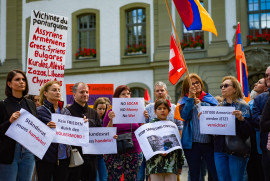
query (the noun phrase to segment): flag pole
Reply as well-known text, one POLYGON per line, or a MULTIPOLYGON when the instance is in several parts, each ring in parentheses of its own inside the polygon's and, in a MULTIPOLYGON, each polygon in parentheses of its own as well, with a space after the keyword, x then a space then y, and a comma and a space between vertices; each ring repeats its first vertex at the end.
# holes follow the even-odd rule
POLYGON ((189 85, 191 86, 191 80, 189 76, 189 73, 187 65, 183 54, 181 46, 176 30, 171 14, 171 13, 167 0, 165 0, 165 2, 167 9, 170 19, 170 20, 172 24, 176 39, 178 47, 178 49, 179 49, 185 65, 186 69, 186 71, 188 78, 189 85))

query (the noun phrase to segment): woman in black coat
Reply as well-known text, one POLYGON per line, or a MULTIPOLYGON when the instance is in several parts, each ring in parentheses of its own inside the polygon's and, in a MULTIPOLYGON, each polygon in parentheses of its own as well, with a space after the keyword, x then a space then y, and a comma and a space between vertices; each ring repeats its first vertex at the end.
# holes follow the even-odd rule
POLYGON ((35 160, 34 155, 20 144, 14 140, 6 136, 5 133, 13 122, 20 117, 20 109, 22 108, 26 110, 35 116, 36 116, 36 107, 34 103, 30 100, 23 97, 28 93, 28 84, 27 79, 24 73, 20 70, 12 70, 7 74, 5 93, 7 97, 6 99, 0 102, 0 181, 13 181, 28 180, 30 181, 33 173, 35 160))

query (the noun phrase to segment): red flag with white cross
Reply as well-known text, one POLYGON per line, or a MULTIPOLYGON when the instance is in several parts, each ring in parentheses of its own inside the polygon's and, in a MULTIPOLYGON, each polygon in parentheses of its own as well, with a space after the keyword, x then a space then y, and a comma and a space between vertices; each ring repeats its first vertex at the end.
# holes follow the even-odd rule
POLYGON ((180 52, 178 48, 174 37, 172 33, 171 37, 170 48, 170 53, 169 70, 169 80, 174 86, 186 71, 185 62, 184 64, 183 56, 180 52))

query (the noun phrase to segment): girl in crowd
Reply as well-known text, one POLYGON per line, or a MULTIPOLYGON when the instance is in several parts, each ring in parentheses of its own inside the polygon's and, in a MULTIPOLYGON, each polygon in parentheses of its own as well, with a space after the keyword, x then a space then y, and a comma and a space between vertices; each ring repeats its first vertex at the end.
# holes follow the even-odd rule
MULTIPOLYGON (((105 162, 104 161, 103 155, 98 155, 98 163, 97 174, 96 181, 107 181, 108 176, 105 162)), ((105 116, 105 114, 107 110, 106 100, 105 102, 104 98, 97 98, 95 102, 93 107, 97 112, 100 118, 102 125, 103 123, 103 119, 105 116)))
MULTIPOLYGON (((61 144, 52 143, 47 151, 44 156, 42 160, 37 159, 36 165, 38 180, 41 181, 51 181, 52 179, 55 181, 66 181, 69 175, 68 173, 69 157, 70 151, 68 146, 61 144)), ((60 82, 56 81, 50 81, 43 85, 40 91, 40 102, 41 106, 37 109, 38 114, 38 118, 44 123, 51 128, 56 128, 56 123, 51 121, 51 114, 56 113, 60 114, 61 110, 63 106, 63 102, 61 102, 61 86, 60 82)))
POLYGON ((27 95, 24 97, 31 100, 35 103, 36 107, 39 107, 40 105, 39 99, 40 99, 39 95, 27 95))
MULTIPOLYGON (((184 164, 184 160, 182 155, 182 151, 183 150, 179 149, 173 151, 168 154, 159 154, 154 156, 149 160, 146 163, 146 171, 148 176, 150 173, 150 179, 154 181, 176 180, 177 180, 177 174, 180 174, 182 169, 182 165, 184 164)), ((149 122, 152 123, 159 121, 166 121, 169 113, 171 109, 170 108, 168 101, 167 101, 163 99, 158 99, 160 100, 157 100, 154 106, 154 111, 157 116, 158 117, 149 122)))
POLYGON ((30 100, 23 97, 28 93, 28 84, 27 79, 24 73, 20 70, 12 70, 7 74, 5 93, 7 97, 6 99, 0 102, 0 140, 1 144, 0 149, 0 181, 14 181, 31 180, 34 168, 35 159, 33 154, 17 142, 10 138, 4 135, 9 127, 14 121, 20 117, 20 109, 22 108, 26 110, 35 116, 36 116, 36 107, 34 103, 30 100))
POLYGON ((198 110, 197 110, 199 106, 216 106, 218 103, 216 99, 211 95, 203 91, 204 87, 203 81, 198 75, 193 73, 189 77, 191 80, 191 86, 187 76, 184 78, 183 83, 180 101, 181 109, 181 117, 184 121, 184 125, 182 135, 182 145, 187 162, 188 163, 191 181, 196 181, 200 179, 200 163, 202 157, 206 162, 207 166, 209 175, 211 176, 213 181, 217 181, 217 175, 215 167, 214 158, 214 151, 212 139, 211 135, 201 134, 200 131, 200 125, 198 117, 198 110))
MULTIPOLYGON (((244 97, 241 86, 237 79, 232 76, 227 76, 223 78, 221 86, 220 85, 223 100, 220 106, 228 106, 235 107, 235 111, 233 111, 233 115, 235 115, 236 135, 240 137, 244 143, 250 135, 251 131, 252 131, 249 123, 250 121, 250 109, 243 99, 244 97)), ((214 137, 215 157, 215 163, 219 181, 243 181, 248 160, 248 155, 239 156, 229 153, 225 143, 225 136, 219 135, 214 137)))
MULTIPOLYGON (((104 159, 106 163, 108 174, 108 180, 120 180, 123 172, 124 176, 124 180, 136 180, 137 174, 139 170, 140 165, 142 161, 142 156, 140 147, 138 142, 135 136, 134 131, 140 126, 138 123, 132 124, 113 124, 113 118, 115 117, 115 113, 111 110, 109 110, 106 115, 103 121, 103 126, 105 127, 109 127, 114 126, 112 127, 117 127, 117 135, 118 135, 131 132, 131 127, 132 129, 132 140, 134 145, 133 149, 125 153, 119 154, 110 154, 104 155, 104 159)), ((113 98, 130 98, 131 96, 130 88, 125 85, 121 85, 116 88, 114 93, 113 98)), ((148 114, 145 110, 144 115, 147 119, 148 115, 148 114)))

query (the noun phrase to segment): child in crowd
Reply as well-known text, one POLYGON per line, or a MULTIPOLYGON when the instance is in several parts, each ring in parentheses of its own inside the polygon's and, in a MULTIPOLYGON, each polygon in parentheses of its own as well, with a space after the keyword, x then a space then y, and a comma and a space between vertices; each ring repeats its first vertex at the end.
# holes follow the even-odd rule
MULTIPOLYGON (((167 154, 159 154, 154 156, 146 162, 146 169, 147 175, 150 175, 150 180, 153 181, 176 181, 177 179, 177 175, 181 173, 182 167, 183 163, 184 165, 184 160, 182 155, 182 151, 183 150, 179 149, 171 152, 167 154)), ((155 113, 157 116, 157 118, 154 118, 150 123, 156 122, 159 121, 165 121, 167 120, 167 116, 170 112, 170 108, 169 104, 166 100, 162 99, 158 100, 157 100, 154 106, 155 113)))

